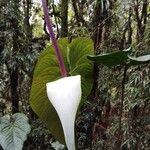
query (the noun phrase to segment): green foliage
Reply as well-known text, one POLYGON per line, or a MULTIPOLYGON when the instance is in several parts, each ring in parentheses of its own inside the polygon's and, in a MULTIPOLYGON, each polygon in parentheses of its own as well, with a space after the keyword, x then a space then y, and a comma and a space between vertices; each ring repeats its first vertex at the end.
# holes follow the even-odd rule
POLYGON ((12 116, 7 116, 7 115, 0 118, 0 144, 3 148, 5 150, 21 150, 23 146, 24 141, 27 139, 27 135, 30 131, 30 126, 28 122, 28 118, 23 114, 21 113, 17 113, 12 116))
POLYGON ((51 141, 52 142, 54 141, 50 132, 48 129, 49 128, 46 128, 42 121, 39 119, 32 119, 30 122, 31 127, 31 131, 29 135, 28 134, 28 138, 25 142, 24 145, 23 150, 28 150, 26 149, 33 150, 37 150, 37 149, 41 150, 45 149, 49 150, 53 150, 51 145, 51 141))
MULTIPOLYGON (((48 100, 46 92, 46 83, 59 79, 61 76, 59 70, 59 68, 55 54, 52 46, 48 46, 41 54, 38 60, 37 64, 35 68, 32 85, 30 97, 30 104, 32 108, 35 112, 41 119, 41 120, 45 122, 47 126, 50 130, 53 135, 60 141, 64 143, 64 137, 63 132, 60 121, 55 110, 48 100)), ((93 45, 92 41, 88 38, 78 38, 73 40, 70 44, 68 43, 67 39, 63 39, 59 40, 59 46, 61 50, 64 59, 65 65, 70 76, 71 75, 75 75, 79 74, 81 75, 82 89, 83 95, 82 99, 82 103, 83 103, 85 99, 89 94, 91 90, 92 86, 92 64, 87 58, 86 60, 87 55, 92 54, 93 54, 93 45)), ((64 87, 65 89, 65 84, 64 87)))
MULTIPOLYGON (((38 55, 46 42, 47 36, 45 36, 46 30, 43 30, 45 26, 43 25, 43 13, 40 5, 37 0, 30 4, 29 12, 27 5, 19 0, 8 0, 4 1, 0 0, 0 7, 0 66, 0 116, 10 112, 11 98, 10 71, 15 70, 18 66, 19 74, 18 85, 19 103, 22 109, 29 113, 28 97, 34 65, 38 55), (13 37, 17 31, 19 31, 17 43, 20 51, 13 53, 13 37), (32 37, 28 36, 26 28, 29 24, 32 29, 32 37), (14 25, 17 21, 19 25, 14 25), (30 18, 27 17, 28 11, 30 18), (30 20, 28 25, 28 19, 30 20)), ((90 35, 96 35, 97 39, 95 40, 96 46, 100 47, 99 51, 107 52, 113 51, 122 47, 128 47, 131 43, 135 50, 134 53, 137 56, 143 55, 149 53, 150 47, 150 5, 148 4, 146 16, 146 3, 128 0, 122 1, 111 1, 110 6, 106 7, 107 1, 103 0, 99 1, 104 3, 104 8, 111 8, 107 11, 102 12, 102 9, 98 9, 99 14, 97 18, 95 11, 96 0, 75 1, 78 10, 69 7, 68 26, 69 38, 90 35), (143 35, 140 42, 138 41, 139 31, 142 31, 143 35), (137 13, 142 16, 140 21, 137 24, 137 13), (137 12, 131 8, 138 6, 138 11, 137 12), (100 46, 97 41, 100 36, 100 46), (144 15, 142 10, 144 7, 145 11, 145 15, 144 15), (137 27, 140 23, 141 29, 137 27)), ((77 149, 88 149, 87 146, 90 141, 97 141, 96 146, 90 145, 93 149, 115 149, 117 139, 112 135, 117 135, 118 123, 118 114, 117 112, 121 93, 120 89, 121 85, 123 71, 123 67, 121 66, 110 69, 104 66, 100 66, 100 75, 96 74, 98 78, 100 98, 95 98, 99 105, 93 103, 88 105, 80 119, 81 123, 77 129, 79 137, 78 140, 81 141, 81 147, 77 149), (104 107, 99 104, 104 101, 110 101, 112 109, 112 112, 109 118, 108 117, 100 119, 108 125, 106 132, 98 131, 95 132, 101 136, 96 139, 90 139, 88 135, 91 133, 91 125, 95 120, 95 116, 88 109, 103 111, 97 113, 100 118, 101 114, 105 114, 105 105, 104 107), (83 148, 83 143, 85 144, 86 148, 83 148), (112 134, 108 134, 110 130, 112 134), (103 135, 107 135, 103 139, 103 135)), ((129 61, 133 66, 128 69, 125 87, 125 92, 124 111, 122 121, 123 131, 122 149, 140 149, 141 150, 149 149, 149 140, 150 138, 148 133, 150 121, 149 116, 150 105, 149 101, 150 89, 150 65, 139 66, 134 65, 133 56, 129 61), (135 141, 137 146, 136 148, 135 147, 135 141)), ((34 150, 41 149, 50 149, 50 138, 52 137, 46 138, 51 134, 45 129, 47 133, 43 132, 44 128, 38 121, 30 125, 32 126, 32 133, 26 144, 25 150, 30 149, 34 150)), ((53 10, 53 2, 49 1, 49 14, 53 16, 52 21, 55 27, 61 28, 61 14, 56 12, 60 12, 61 4, 55 1, 55 10, 53 10)), ((55 28, 58 37, 61 34, 55 28)), ((32 114, 30 122, 34 120, 34 116, 32 114)), ((65 60, 67 65, 69 66, 66 58, 65 60)), ((68 5, 72 5, 71 0, 68 5)), ((30 3, 31 0, 26 1, 30 3)), ((79 123, 79 116, 77 121, 79 123)))
POLYGON ((150 63, 150 54, 141 56, 137 57, 133 57, 129 56, 128 57, 130 60, 130 65, 138 65, 150 63))
POLYGON ((92 69, 93 67, 92 62, 91 64, 89 60, 88 62, 87 56, 88 54, 92 54, 94 52, 93 49, 94 49, 93 46, 92 40, 91 40, 87 38, 78 38, 74 40, 73 40, 71 44, 69 46, 69 53, 68 57, 69 67, 69 74, 73 76, 73 75, 77 75, 79 74, 81 75, 82 89, 82 104, 86 98, 89 94, 91 90, 92 86, 93 79, 92 76, 92 69))
POLYGON ((150 56, 149 54, 137 57, 134 57, 130 56, 130 54, 132 51, 132 49, 130 48, 128 49, 126 49, 122 51, 120 51, 109 53, 97 55, 96 56, 94 55, 90 55, 86 57, 91 60, 104 65, 108 67, 112 67, 118 65, 128 65, 130 66, 135 65, 139 65, 146 64, 150 62, 150 56))
POLYGON ((119 51, 110 53, 102 54, 94 56, 95 55, 89 55, 88 58, 89 59, 98 63, 100 63, 106 66, 110 67, 118 65, 125 64, 128 58, 128 54, 132 52, 131 51, 132 49, 130 48, 128 49, 126 49, 122 51, 119 51))
MULTIPOLYGON (((114 85, 108 86, 108 89, 111 89, 112 93, 110 98, 112 98, 111 103, 112 102, 113 102, 112 111, 111 121, 110 122, 112 123, 109 128, 107 134, 108 134, 110 130, 111 135, 107 135, 107 141, 104 141, 100 140, 101 144, 102 145, 98 145, 98 147, 106 146, 110 145, 113 146, 113 143, 109 144, 109 143, 113 137, 114 141, 115 134, 119 131, 118 130, 121 125, 121 129, 123 136, 122 145, 119 145, 124 149, 137 149, 137 145, 141 142, 141 149, 145 149, 148 145, 148 137, 145 131, 148 124, 147 113, 143 114, 149 109, 149 102, 148 104, 149 96, 149 79, 148 75, 149 69, 143 68, 143 71, 136 71, 135 68, 137 69, 135 66, 138 66, 138 69, 141 67, 137 65, 147 64, 150 62, 150 56, 149 54, 137 57, 130 56, 131 50, 129 49, 125 50, 111 53, 102 54, 95 56, 92 55, 88 56, 89 59, 96 62, 104 65, 108 67, 112 67, 118 65, 125 65, 129 67, 128 69, 128 73, 130 73, 130 78, 128 78, 128 82, 126 82, 127 80, 126 76, 123 72, 117 73, 116 77, 114 72, 110 75, 113 82, 114 78, 116 80, 114 85), (124 89, 122 88, 124 96, 119 98, 118 99, 120 90, 116 84, 116 82, 121 81, 122 80, 120 87, 123 87, 123 83, 125 87, 124 89), (118 108, 118 103, 120 103, 119 99, 121 99, 123 104, 122 108, 118 108), (121 116, 122 115, 121 122, 122 123, 118 124, 118 120, 116 119, 119 115, 121 116), (119 77, 118 73, 122 75, 123 75, 123 79, 119 77), (122 110, 122 114, 120 115, 119 111, 122 110), (128 138, 126 138, 126 135, 128 135, 128 138), (115 99, 114 103, 112 100, 115 99), (115 91, 112 90, 115 89, 115 91), (144 143, 143 141, 144 138, 144 143), (104 143, 106 142, 107 144, 104 143)), ((107 75, 102 77, 108 79, 108 80, 104 79, 102 79, 107 81, 105 82, 103 86, 108 83, 110 79, 111 78, 106 76, 108 76, 108 72, 107 70, 107 75)), ((116 69, 115 67, 112 69, 116 69)), ((109 148, 105 148, 103 149, 107 149, 109 148)))

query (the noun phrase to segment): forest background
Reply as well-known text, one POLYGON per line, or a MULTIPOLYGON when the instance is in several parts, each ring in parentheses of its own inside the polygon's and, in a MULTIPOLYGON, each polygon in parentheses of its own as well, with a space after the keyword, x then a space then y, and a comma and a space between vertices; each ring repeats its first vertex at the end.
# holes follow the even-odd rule
MULTIPOLYGON (((76 133, 78 149, 106 150, 119 148, 125 150, 148 150, 150 146, 150 120, 149 116, 150 104, 150 65, 135 66, 128 69, 126 76, 124 81, 124 66, 118 66, 111 69, 102 65, 95 64, 93 72, 94 76, 94 85, 88 100, 81 109, 76 120, 76 133), (124 88, 124 100, 123 104, 121 103, 122 91, 122 85, 124 88), (122 121, 120 126, 120 117, 122 121)), ((49 42, 49 36, 41 7, 41 2, 32 0, 0 0, 0 116, 22 112, 28 116, 31 127, 31 131, 24 145, 24 150, 44 150, 53 149, 55 141, 49 131, 33 112, 29 104, 29 98, 34 68, 38 57, 44 48, 49 42)), ((126 49, 132 46, 133 51, 132 55, 137 56, 150 53, 150 4, 149 0, 72 0, 61 0, 56 2, 55 0, 47 0, 49 10, 49 14, 52 18, 54 28, 57 38, 66 37, 71 41, 74 37, 90 37, 94 44, 95 54, 99 54, 126 49)))

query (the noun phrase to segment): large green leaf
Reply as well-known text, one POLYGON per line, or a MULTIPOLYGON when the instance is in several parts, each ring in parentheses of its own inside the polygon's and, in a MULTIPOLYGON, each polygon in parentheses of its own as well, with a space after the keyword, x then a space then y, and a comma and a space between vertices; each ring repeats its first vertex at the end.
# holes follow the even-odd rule
POLYGON ((133 57, 128 55, 129 61, 130 59, 129 65, 133 66, 134 65, 140 65, 150 63, 150 54, 146 54, 148 55, 145 55, 137 57, 133 57))
POLYGON ((74 40, 73 40, 71 44, 69 46, 69 54, 68 56, 69 68, 70 66, 69 70, 71 75, 75 75, 79 74, 81 75, 82 89, 82 104, 88 95, 89 95, 92 88, 92 84, 93 80, 92 73, 93 63, 90 62, 87 58, 87 56, 94 53, 94 49, 92 40, 91 40, 87 38, 78 38, 74 40))
POLYGON ((0 144, 3 148, 5 150, 22 150, 23 144, 27 137, 27 135, 30 131, 30 126, 28 122, 28 118, 23 114, 21 113, 17 113, 12 116, 5 116, 0 118, 0 144))
POLYGON ((130 54, 132 50, 131 46, 130 48, 126 49, 122 51, 120 51, 108 53, 97 55, 89 55, 87 58, 98 63, 102 64, 106 66, 111 67, 118 65, 122 65, 126 64, 128 58, 128 54, 130 54))
MULTIPOLYGON (((47 127, 49 128, 51 132, 60 142, 65 143, 64 138, 62 127, 60 121, 56 112, 47 97, 46 90, 46 83, 57 80, 57 79, 62 78, 61 77, 58 64, 56 58, 53 47, 52 46, 48 46, 41 54, 36 65, 34 72, 33 80, 31 89, 30 100, 30 104, 35 113, 40 117, 42 121, 46 123, 47 127)), ((87 59, 87 55, 93 54, 93 44, 91 40, 87 38, 78 38, 73 40, 71 44, 68 43, 67 39, 62 39, 58 41, 64 60, 66 68, 70 75, 74 75, 79 74, 81 75, 82 89, 83 97, 82 102, 83 102, 90 92, 92 85, 93 81, 92 80, 92 63, 87 59)), ((65 89, 65 84, 64 87, 65 89)))

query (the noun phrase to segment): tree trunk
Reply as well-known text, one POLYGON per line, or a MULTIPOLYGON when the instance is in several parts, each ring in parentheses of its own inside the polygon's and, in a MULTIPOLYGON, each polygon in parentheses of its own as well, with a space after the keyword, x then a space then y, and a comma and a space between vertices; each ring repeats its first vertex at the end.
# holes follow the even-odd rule
POLYGON ((68 33, 68 0, 61 0, 61 37, 67 37, 68 33))
POLYGON ((5 44, 4 32, 4 28, 2 26, 0 29, 1 34, 0 39, 0 55, 1 57, 1 53, 2 53, 4 49, 4 44, 5 46, 4 42, 5 44))
POLYGON ((5 38, 4 31, 5 33, 6 24, 4 20, 4 13, 3 15, 2 8, 4 6, 0 6, 0 18, 3 18, 3 19, 0 20, 0 57, 2 52, 4 49, 5 42, 5 38))
POLYGON ((143 40, 146 26, 147 22, 148 13, 147 12, 148 4, 149 4, 148 0, 143 0, 142 6, 142 10, 139 9, 140 3, 140 1, 136 0, 135 1, 134 8, 135 16, 137 23, 137 38, 136 36, 137 40, 137 44, 143 40), (141 16, 140 14, 141 11, 141 16))
POLYGON ((31 0, 25 0, 23 1, 24 7, 24 25, 26 40, 26 44, 25 45, 26 49, 31 50, 32 50, 31 39, 32 41, 32 28, 29 21, 31 13, 30 10, 31 12, 31 0))
POLYGON ((18 85, 18 68, 17 68, 13 71, 12 72, 10 76, 11 89, 11 93, 12 105, 12 112, 14 113, 19 112, 19 98, 17 89, 18 85))
MULTIPOLYGON (((9 71, 10 73, 11 92, 12 108, 12 112, 14 113, 19 112, 19 98, 17 89, 18 87, 18 75, 19 73, 18 66, 13 66, 13 68, 9 71)), ((18 20, 19 18, 18 13, 19 15, 19 7, 20 5, 19 0, 15 0, 13 5, 13 9, 16 14, 16 15, 17 17, 18 16, 18 18, 16 17, 15 17, 13 21, 12 22, 12 27, 14 32, 13 33, 13 44, 12 57, 14 57, 17 53, 17 51, 18 53, 20 48, 19 43, 19 24, 18 20)), ((17 61, 16 59, 15 61, 17 61)))

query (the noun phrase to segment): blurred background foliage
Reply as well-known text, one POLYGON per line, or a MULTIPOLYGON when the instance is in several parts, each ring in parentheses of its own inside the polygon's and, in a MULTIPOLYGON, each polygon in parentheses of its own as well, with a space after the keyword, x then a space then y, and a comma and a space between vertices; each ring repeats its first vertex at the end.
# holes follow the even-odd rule
MULTIPOLYGON (((76 133, 78 149, 101 150, 117 149, 128 150, 148 150, 150 146, 150 70, 150 65, 135 66, 128 69, 126 79, 124 83, 125 90, 124 94, 125 98, 121 115, 120 112, 121 89, 123 76, 123 66, 119 66, 109 69, 104 66, 95 64, 93 73, 94 79, 94 85, 87 101, 78 114, 76 122, 76 133), (118 131, 119 125, 119 116, 122 115, 121 132, 118 131)), ((37 59, 40 53, 49 41, 49 37, 41 7, 41 2, 38 0, 8 0, 6 1, 0 0, 0 117, 9 114, 13 114, 17 112, 24 112, 29 118, 31 127, 31 131, 24 145, 24 150, 38 150, 63 149, 62 145, 58 144, 41 122, 33 112, 30 107, 28 102, 33 72, 37 59)), ((131 46, 133 47, 132 55, 137 56, 144 54, 150 53, 150 0, 71 0, 47 0, 50 14, 53 20, 53 25, 57 38, 66 37, 71 41, 74 37, 90 36, 93 40, 95 49, 95 54, 99 54, 107 52, 112 52, 118 50, 122 50, 131 46)))

